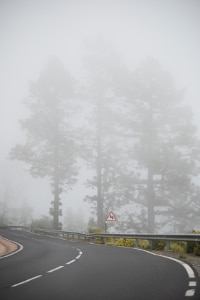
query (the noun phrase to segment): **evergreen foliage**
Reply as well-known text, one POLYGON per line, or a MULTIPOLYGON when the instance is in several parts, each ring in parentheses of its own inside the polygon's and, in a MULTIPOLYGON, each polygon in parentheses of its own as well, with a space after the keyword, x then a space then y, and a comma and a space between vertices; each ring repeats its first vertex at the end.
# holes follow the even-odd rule
POLYGON ((141 232, 156 232, 167 226, 173 232, 181 232, 188 231, 194 219, 198 220, 199 202, 199 187, 195 180, 199 173, 199 143, 190 108, 184 104, 184 93, 178 90, 170 74, 154 59, 147 59, 134 71, 128 70, 119 57, 109 46, 100 40, 88 43, 89 53, 84 59, 86 74, 84 82, 81 89, 57 59, 52 59, 42 73, 37 81, 29 85, 30 96, 25 102, 31 116, 21 122, 22 129, 26 132, 26 141, 24 145, 16 145, 11 151, 11 158, 20 160, 30 165, 30 174, 35 177, 47 176, 50 180, 54 197, 50 211, 54 218, 54 229, 60 229, 59 218, 61 211, 60 195, 74 185, 78 176, 77 157, 83 159, 93 172, 92 178, 86 178, 86 183, 92 194, 85 196, 85 200, 89 201, 96 211, 96 227, 104 228, 104 219, 108 209, 119 211, 121 216, 119 229, 141 232), (80 129, 74 120, 79 117, 83 122, 80 129), (77 96, 74 90, 79 90, 79 111, 77 111, 77 96))

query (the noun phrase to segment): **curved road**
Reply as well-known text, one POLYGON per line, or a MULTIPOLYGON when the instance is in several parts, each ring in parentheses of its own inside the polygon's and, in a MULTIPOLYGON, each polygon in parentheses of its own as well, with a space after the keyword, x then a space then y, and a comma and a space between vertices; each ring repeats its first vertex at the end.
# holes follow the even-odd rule
POLYGON ((150 253, 130 248, 124 248, 108 246, 100 246, 88 243, 80 242, 71 242, 60 239, 37 235, 21 231, 9 231, 0 231, 0 235, 23 245, 23 249, 17 253, 0 259, 0 293, 1 299, 8 300, 47 300, 76 300, 87 299, 124 300, 128 299, 135 300, 169 300, 200 299, 200 285, 199 278, 195 272, 189 266, 170 259, 150 254, 150 253))

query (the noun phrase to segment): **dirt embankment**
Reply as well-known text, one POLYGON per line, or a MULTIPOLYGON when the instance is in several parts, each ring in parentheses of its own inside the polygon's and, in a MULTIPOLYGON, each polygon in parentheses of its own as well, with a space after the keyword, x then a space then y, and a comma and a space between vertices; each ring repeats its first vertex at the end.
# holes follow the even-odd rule
POLYGON ((16 244, 1 237, 0 238, 0 257, 8 254, 12 252, 17 250, 18 248, 18 246, 16 244))

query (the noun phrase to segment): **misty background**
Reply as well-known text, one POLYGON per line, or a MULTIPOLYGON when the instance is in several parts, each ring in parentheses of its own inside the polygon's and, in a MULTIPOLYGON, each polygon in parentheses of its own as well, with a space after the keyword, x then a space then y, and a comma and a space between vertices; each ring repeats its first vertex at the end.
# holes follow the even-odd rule
MULTIPOLYGON (((130 69, 136 69, 147 57, 152 57, 159 61, 163 68, 170 72, 175 82, 177 89, 184 89, 184 102, 190 105, 192 109, 194 122, 198 129, 199 137, 200 119, 199 121, 200 109, 199 99, 200 91, 199 79, 200 75, 200 39, 199 35, 200 21, 200 4, 198 0, 144 1, 86 1, 63 1, 0 0, 0 38, 1 42, 0 53, 0 101, 1 105, 0 116, 0 126, 1 148, 0 165, 1 169, 0 178, 0 211, 4 213, 10 225, 22 222, 26 225, 33 219, 48 215, 52 196, 48 178, 32 178, 27 171, 27 165, 21 162, 10 160, 9 155, 12 147, 19 143, 23 143, 26 139, 24 132, 20 128, 19 121, 25 119, 28 113, 26 108, 22 102, 28 95, 29 81, 36 81, 50 58, 54 56, 60 59, 66 68, 73 76, 81 81, 84 73, 83 58, 87 53, 86 41, 96 39, 104 39, 109 42, 130 69), (19 216, 21 212, 24 217, 23 222, 19 216)), ((67 221, 64 219, 72 215, 75 220, 74 229, 86 229, 89 219, 94 217, 90 204, 83 200, 89 191, 84 184, 90 171, 86 166, 82 166, 78 181, 75 186, 62 197, 62 206, 63 214, 61 220, 65 229, 67 221)), ((107 208, 112 209, 120 220, 120 211, 116 211, 111 207, 107 208)), ((199 223, 195 226, 199 230, 199 223)))

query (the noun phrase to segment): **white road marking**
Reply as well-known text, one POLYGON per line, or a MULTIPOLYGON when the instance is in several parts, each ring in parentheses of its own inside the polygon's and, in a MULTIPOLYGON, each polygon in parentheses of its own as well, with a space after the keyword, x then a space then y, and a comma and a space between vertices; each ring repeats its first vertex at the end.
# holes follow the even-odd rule
MULTIPOLYGON (((18 283, 12 285, 11 287, 16 287, 23 284, 27 283, 38 278, 42 277, 44 275, 39 275, 34 277, 33 277, 18 283)), ((66 263, 68 265, 74 262, 81 257, 82 253, 83 252, 79 249, 74 247, 71 248, 76 248, 74 249, 78 250, 79 254, 76 258, 66 263)), ((58 270, 62 268, 64 268, 64 266, 62 265, 60 266, 59 266, 46 272, 47 273, 51 273, 58 270)), ((19 245, 20 249, 9 255, 15 254, 17 252, 22 250, 23 248, 23 246, 15 242, 13 242, 19 245)), ((8 254, 7 256, 9 256, 8 254)), ((4 257, 6 257, 5 255, 4 257)))
POLYGON ((190 296, 188 297, 194 296, 195 292, 195 290, 193 289, 189 289, 191 290, 187 290, 185 294, 185 296, 190 296))
POLYGON ((42 277, 42 275, 38 275, 38 276, 33 277, 19 283, 13 285, 10 287, 15 287, 26 283, 36 279, 40 277, 42 277))
POLYGON ((190 281, 192 282, 189 282, 189 285, 190 287, 198 285, 196 284, 198 283, 194 281, 190 281))
MULTIPOLYGON (((146 250, 135 248, 133 248, 137 250, 146 252, 153 255, 163 257, 174 261, 182 265, 186 271, 190 280, 192 277, 194 280, 195 276, 194 271, 192 269, 189 265, 177 259, 162 255, 157 254, 146 250)), ((190 289, 186 291, 185 296, 193 296, 195 293, 195 289, 190 289)), ((196 286, 196 282, 190 282, 189 282, 189 286, 195 286, 196 286), (193 284, 195 285, 192 285, 193 284), (191 285, 190 284, 191 283, 191 285)))
POLYGON ((57 267, 48 271, 47 272, 47 273, 51 273, 60 269, 64 267, 65 266, 60 266, 58 267, 57 267))
POLYGON ((72 260, 66 263, 67 265, 72 263, 76 261, 75 259, 73 260, 72 260))

